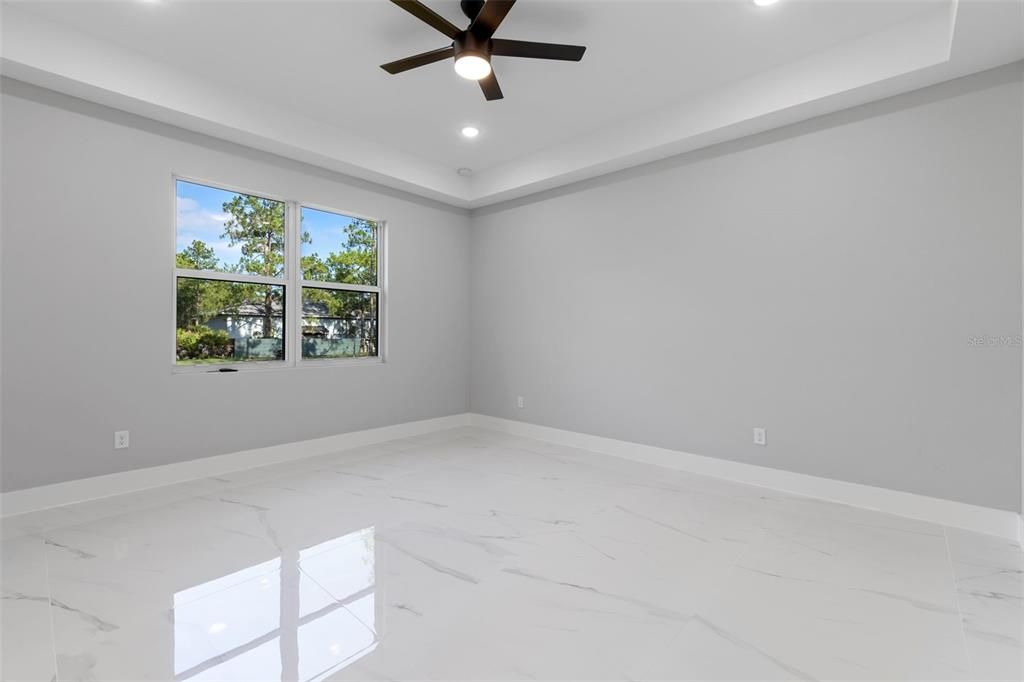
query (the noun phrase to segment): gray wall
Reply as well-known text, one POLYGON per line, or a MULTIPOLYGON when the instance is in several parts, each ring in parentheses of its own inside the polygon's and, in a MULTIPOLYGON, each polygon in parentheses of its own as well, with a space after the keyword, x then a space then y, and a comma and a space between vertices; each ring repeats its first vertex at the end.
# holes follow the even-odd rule
POLYGON ((471 408, 477 412, 701 454, 1019 511, 1021 453, 1021 346, 1017 343, 978 348, 968 342, 973 335, 1021 335, 1022 88, 1019 64, 473 214, 471 322, 472 326, 471 408), (768 447, 752 445, 753 426, 768 428, 768 447), (525 409, 514 406, 517 394, 525 397, 525 409))
POLYGON ((709 455, 1015 510, 1021 507, 1021 345, 970 346, 970 336, 1021 334, 1023 89, 1017 65, 489 209, 474 215, 17 83, 4 81, 2 219, 3 491, 465 411, 479 412, 709 455), (384 217, 391 224, 390 361, 382 366, 186 375, 170 372, 172 171, 384 217), (131 429, 131 449, 111 450, 114 429, 131 429), (768 428, 768 448, 751 445, 752 426, 768 428), (58 317, 77 330, 73 337, 48 333, 58 317))
POLYGON ((466 213, 155 123, 7 80, 3 97, 2 158, 3 457, 2 490, 10 490, 378 426, 464 412, 467 408, 469 218, 466 213), (172 172, 267 192, 387 219, 390 233, 390 356, 384 365, 210 374, 175 375, 171 372, 173 233, 174 210, 172 172), (112 450, 112 431, 130 429, 131 449, 112 450))

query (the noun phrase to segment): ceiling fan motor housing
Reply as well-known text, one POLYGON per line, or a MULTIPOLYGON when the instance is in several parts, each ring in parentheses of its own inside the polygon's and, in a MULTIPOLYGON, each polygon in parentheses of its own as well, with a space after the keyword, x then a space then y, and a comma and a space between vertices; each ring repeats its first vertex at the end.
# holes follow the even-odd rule
POLYGON ((490 62, 491 48, 491 42, 490 38, 484 39, 479 38, 469 31, 465 31, 453 41, 454 52, 454 56, 456 60, 464 56, 476 56, 484 59, 490 62))
POLYGON ((485 4, 484 0, 461 0, 460 7, 462 11, 471 21, 475 19, 485 4))

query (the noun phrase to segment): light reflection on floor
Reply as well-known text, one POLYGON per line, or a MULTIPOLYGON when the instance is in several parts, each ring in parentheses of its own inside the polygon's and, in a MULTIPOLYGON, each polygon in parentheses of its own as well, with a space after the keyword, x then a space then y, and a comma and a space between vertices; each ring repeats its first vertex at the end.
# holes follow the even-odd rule
POLYGON ((177 592, 174 596, 174 659, 175 679, 180 681, 265 679, 279 669, 281 680, 317 681, 372 652, 377 644, 374 601, 375 575, 374 530, 373 526, 303 549, 284 549, 279 557, 177 592))

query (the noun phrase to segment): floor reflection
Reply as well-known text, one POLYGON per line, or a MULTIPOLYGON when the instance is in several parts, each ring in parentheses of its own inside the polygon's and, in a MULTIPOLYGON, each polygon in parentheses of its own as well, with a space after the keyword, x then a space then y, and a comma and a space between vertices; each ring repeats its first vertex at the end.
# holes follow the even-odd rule
POLYGON ((285 549, 279 557, 177 592, 174 596, 174 660, 176 681, 276 679, 279 670, 281 680, 305 682, 322 679, 373 651, 377 643, 374 601, 375 577, 374 530, 373 526, 303 549, 285 549))

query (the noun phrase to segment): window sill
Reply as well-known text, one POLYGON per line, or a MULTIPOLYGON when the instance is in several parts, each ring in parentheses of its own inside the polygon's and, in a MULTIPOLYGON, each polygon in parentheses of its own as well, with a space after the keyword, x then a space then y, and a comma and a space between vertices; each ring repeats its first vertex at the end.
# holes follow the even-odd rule
POLYGON ((219 365, 188 365, 182 366, 172 365, 172 375, 228 375, 244 373, 263 372, 277 372, 293 370, 305 370, 363 366, 373 366, 386 364, 382 357, 369 357, 367 358, 310 359, 295 362, 270 362, 257 364, 251 363, 243 363, 219 365))

